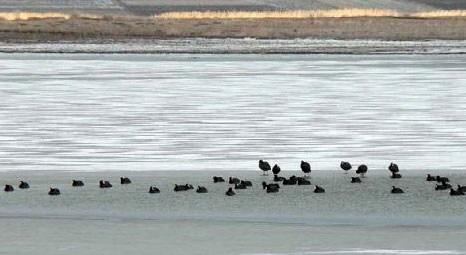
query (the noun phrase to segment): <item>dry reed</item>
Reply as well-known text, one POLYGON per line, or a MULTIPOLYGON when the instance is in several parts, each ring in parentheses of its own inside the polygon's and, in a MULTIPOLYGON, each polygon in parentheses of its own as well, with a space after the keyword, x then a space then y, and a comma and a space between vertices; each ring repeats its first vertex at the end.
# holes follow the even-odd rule
MULTIPOLYGON (((167 12, 152 16, 161 19, 263 19, 267 18, 276 19, 293 19, 316 18, 334 18, 357 17, 398 17, 421 18, 466 17, 466 10, 444 10, 421 12, 416 12, 408 13, 385 9, 333 9, 329 10, 300 10, 278 11, 214 11, 192 12, 167 12)), ((116 16, 108 15, 102 16, 91 14, 82 13, 76 14, 53 12, 0 12, 0 19, 11 21, 19 20, 42 19, 63 19, 67 20, 72 18, 91 19, 136 19, 142 17, 126 16, 116 16)))
POLYGON ((74 14, 67 13, 51 12, 0 12, 0 19, 11 21, 21 20, 44 19, 63 19, 67 20, 71 18, 92 19, 102 19, 102 16, 91 14, 84 13, 74 14))
POLYGON ((466 10, 435 11, 406 13, 393 10, 381 9, 335 9, 331 10, 305 10, 283 11, 216 11, 194 12, 168 12, 153 16, 156 18, 169 19, 260 19, 269 18, 278 19, 282 18, 291 19, 316 18, 334 18, 357 17, 400 17, 423 18, 459 17, 466 17, 466 10))

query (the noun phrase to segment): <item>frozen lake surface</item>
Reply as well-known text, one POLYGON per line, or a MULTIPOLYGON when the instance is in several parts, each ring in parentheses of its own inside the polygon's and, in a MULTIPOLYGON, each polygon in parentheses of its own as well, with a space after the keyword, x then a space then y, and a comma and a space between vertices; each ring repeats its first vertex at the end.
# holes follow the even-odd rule
POLYGON ((364 162, 372 169, 385 169, 390 161, 396 161, 402 169, 433 170, 463 170, 466 163, 466 89, 466 55, 460 55, 221 55, 123 55, 67 54, 0 54, 0 154, 1 170, 66 170, 93 171, 120 170, 257 170, 257 159, 263 158, 278 163, 286 170, 298 170, 300 159, 310 160, 315 170, 337 170, 340 160, 348 160, 356 164, 364 162))
POLYGON ((466 161, 466 55, 185 55, 17 54, 0 54, 0 185, 12 184, 16 187, 19 180, 30 181, 31 189, 0 194, 0 254, 180 254, 199 255, 236 254, 240 255, 365 254, 465 254, 466 218, 465 197, 449 197, 448 192, 434 191, 433 184, 423 181, 427 172, 449 176, 453 184, 466 185, 466 175, 462 171, 466 161), (261 158, 280 164, 286 176, 298 173, 300 159, 311 161, 314 171, 310 182, 324 186, 326 194, 313 194, 313 186, 283 187, 278 194, 266 194, 258 184, 271 178, 260 176, 256 161, 261 158), (236 176, 253 181, 255 186, 230 198, 223 195, 228 184, 212 184, 211 175, 236 176), (350 175, 337 171, 340 160, 369 164, 369 172, 362 184, 349 184, 350 175), (209 194, 172 192, 174 183, 208 186, 209 194), (386 169, 390 161, 397 161, 404 177, 399 180, 389 179, 386 169), (98 189, 97 182, 101 179, 109 179, 115 186, 109 190, 98 189), (55 197, 46 195, 50 186, 61 188, 62 195, 55 197), (120 186, 118 176, 129 175, 134 184, 120 186), (81 188, 71 188, 71 179, 82 179, 87 184, 81 188), (394 195, 389 193, 392 185, 404 188, 406 194, 394 195), (155 195, 147 194, 149 185, 157 185, 163 192, 155 195))

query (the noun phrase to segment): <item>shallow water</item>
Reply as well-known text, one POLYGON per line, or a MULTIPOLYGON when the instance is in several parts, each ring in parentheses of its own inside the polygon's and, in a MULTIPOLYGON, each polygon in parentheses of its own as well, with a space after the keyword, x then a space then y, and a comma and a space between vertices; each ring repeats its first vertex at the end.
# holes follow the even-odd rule
POLYGON ((435 55, 333 55, 279 55, 273 56, 245 55, 108 55, 0 54, 0 158, 3 170, 78 170, 82 171, 127 170, 257 170, 257 159, 263 158, 280 163, 283 169, 294 170, 301 159, 312 160, 314 169, 329 170, 338 168, 339 161, 345 159, 355 163, 366 162, 371 169, 385 169, 389 161, 396 160, 403 169, 451 169, 462 170, 466 162, 466 118, 466 89, 466 55, 439 56, 435 55))
MULTIPOLYGON (((423 171, 407 171, 401 180, 391 180, 385 172, 376 171, 369 174, 362 184, 350 184, 351 173, 347 175, 339 171, 321 171, 312 173, 311 183, 323 186, 327 192, 323 194, 312 193, 314 186, 283 186, 279 193, 268 194, 258 185, 263 181, 270 181, 271 177, 265 177, 256 172, 199 172, 195 171, 147 172, 33 172, 5 172, 0 174, 1 184, 7 183, 16 184, 19 179, 30 181, 31 189, 1 194, 0 223, 4 231, 0 231, 0 254, 59 254, 68 253, 91 254, 150 254, 162 252, 168 254, 283 254, 466 254, 466 247, 463 241, 466 234, 466 197, 450 197, 447 191, 433 191, 434 183, 425 182, 423 171), (253 181, 253 188, 238 191, 236 196, 228 197, 223 194, 229 185, 224 183, 213 184, 211 180, 211 175, 234 176, 253 181), (174 193, 173 183, 187 183, 207 186, 209 193, 200 195, 192 191, 174 193), (97 183, 99 179, 107 179, 115 185, 110 189, 99 189, 97 183), (48 186, 60 187, 62 194, 56 197, 47 196, 48 186), (128 175, 134 183, 121 186, 118 181, 121 175, 128 175), (74 178, 85 180, 85 187, 71 187, 70 182, 74 178), (161 194, 147 194, 149 185, 157 185, 161 190, 161 194), (406 193, 393 195, 390 191, 392 185, 402 187, 406 193)), ((454 183, 466 184, 466 174, 457 171, 443 172, 454 183)), ((283 172, 286 177, 299 172, 283 172)))

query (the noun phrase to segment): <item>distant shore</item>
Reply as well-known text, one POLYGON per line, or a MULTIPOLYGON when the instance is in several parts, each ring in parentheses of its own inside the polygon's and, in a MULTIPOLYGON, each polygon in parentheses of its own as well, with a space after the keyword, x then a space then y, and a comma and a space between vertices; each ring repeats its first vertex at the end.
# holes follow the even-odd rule
POLYGON ((310 18, 298 19, 276 18, 248 19, 165 19, 134 17, 107 17, 100 19, 89 17, 72 17, 68 19, 54 18, 19 20, 0 20, 0 42, 45 42, 95 40, 154 39, 207 38, 246 38, 269 39, 290 39, 303 38, 353 40, 353 39, 372 40, 405 41, 440 40, 466 40, 466 17, 418 18, 394 17, 362 17, 340 18, 310 18))
POLYGON ((466 40, 443 40, 409 41, 360 40, 307 39, 264 39, 242 38, 208 39, 204 38, 178 38, 174 39, 99 39, 95 40, 85 39, 70 41, 53 41, 37 42, 33 41, 17 42, 0 42, 0 53, 35 53, 52 54, 56 53, 77 54, 367 54, 466 54, 466 40))

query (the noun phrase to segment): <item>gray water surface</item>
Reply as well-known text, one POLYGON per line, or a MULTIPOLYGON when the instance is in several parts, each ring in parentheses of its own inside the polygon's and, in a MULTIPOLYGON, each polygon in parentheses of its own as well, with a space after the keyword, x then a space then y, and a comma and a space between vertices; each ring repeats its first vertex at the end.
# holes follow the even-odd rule
POLYGON ((272 56, 250 55, 190 55, 0 54, 0 158, 1 170, 79 170, 83 171, 124 170, 256 170, 258 158, 263 158, 280 163, 283 169, 296 170, 301 159, 312 160, 313 168, 324 170, 337 169, 340 160, 349 160, 356 164, 364 162, 372 169, 385 169, 389 161, 396 160, 403 169, 462 169, 466 162, 466 89, 466 55, 437 55, 278 55, 272 56))

